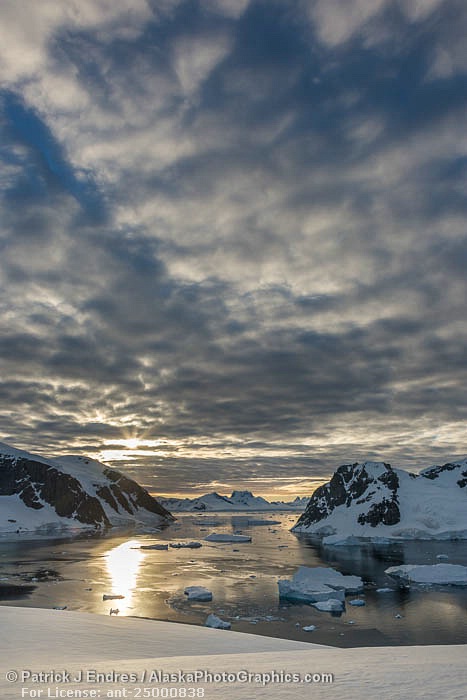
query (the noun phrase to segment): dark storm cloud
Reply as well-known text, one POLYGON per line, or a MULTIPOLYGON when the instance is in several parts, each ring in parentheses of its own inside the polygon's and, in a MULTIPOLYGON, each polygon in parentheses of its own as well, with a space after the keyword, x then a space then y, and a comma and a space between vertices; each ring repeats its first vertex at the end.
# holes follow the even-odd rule
POLYGON ((130 437, 141 440, 128 468, 163 490, 227 480, 322 477, 338 462, 370 457, 418 465, 465 450, 465 297, 467 151, 464 130, 467 101, 467 60, 458 27, 467 25, 467 13, 462 3, 437 1, 269 2, 197 2, 129 3, 123 0, 110 7, 83 3, 81 18, 67 16, 60 3, 51 2, 48 16, 32 4, 30 21, 38 27, 27 56, 14 9, 4 16, 12 26, 5 40, 2 109, 2 225, 0 233, 0 343, 4 439, 46 452, 101 450, 111 462, 130 437))

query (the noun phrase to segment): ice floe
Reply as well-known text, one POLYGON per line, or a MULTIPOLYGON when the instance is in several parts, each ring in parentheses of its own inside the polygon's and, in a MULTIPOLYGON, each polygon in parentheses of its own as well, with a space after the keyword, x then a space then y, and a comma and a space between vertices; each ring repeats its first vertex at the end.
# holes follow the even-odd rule
POLYGON ((343 612, 345 608, 344 602, 335 598, 330 599, 316 602, 317 603, 312 603, 313 607, 321 611, 326 612, 343 612))
POLYGON ((448 564, 435 564, 433 565, 403 565, 390 567, 384 572, 392 577, 405 581, 422 584, 452 585, 467 586, 467 566, 448 564))
POLYGON ((211 591, 206 588, 202 586, 189 586, 184 589, 184 593, 188 598, 188 600, 197 601, 211 601, 213 596, 211 591))
POLYGON ((176 549, 186 548, 191 549, 195 549, 203 547, 201 546, 203 545, 199 542, 195 541, 189 541, 191 542, 186 542, 170 543, 170 547, 176 549))
POLYGON ((357 576, 346 576, 334 569, 325 567, 309 567, 301 566, 291 579, 283 579, 278 581, 280 599, 281 598, 293 601, 313 603, 333 599, 344 601, 346 593, 357 593, 363 590, 363 580, 357 576))
POLYGON ((216 542, 229 543, 227 542, 242 543, 251 542, 253 539, 249 536, 237 534, 213 533, 204 538, 205 541, 216 542))
POLYGON ((226 629, 226 630, 231 628, 231 623, 227 621, 223 620, 214 614, 210 614, 207 618, 205 622, 205 626, 217 629, 226 629))

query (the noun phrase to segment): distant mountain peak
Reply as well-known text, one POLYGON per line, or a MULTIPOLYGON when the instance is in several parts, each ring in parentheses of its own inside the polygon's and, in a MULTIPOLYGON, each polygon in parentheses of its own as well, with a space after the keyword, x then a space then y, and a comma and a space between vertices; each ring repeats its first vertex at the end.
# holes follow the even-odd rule
POLYGON ((302 509, 306 506, 307 499, 300 499, 298 496, 293 502, 270 502, 260 496, 256 496, 248 490, 234 489, 229 497, 223 496, 215 492, 207 494, 194 498, 182 498, 166 497, 160 499, 161 503, 171 511, 177 511, 198 512, 203 511, 210 512, 221 511, 232 512, 244 510, 296 510, 302 509))

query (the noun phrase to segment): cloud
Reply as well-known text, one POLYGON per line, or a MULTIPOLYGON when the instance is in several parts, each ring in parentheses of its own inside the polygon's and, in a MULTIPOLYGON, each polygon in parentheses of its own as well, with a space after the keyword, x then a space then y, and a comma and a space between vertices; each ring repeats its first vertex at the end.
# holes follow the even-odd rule
POLYGON ((245 12, 251 0, 203 0, 202 6, 204 7, 212 12, 222 14, 230 18, 237 19, 245 12))
POLYGON ((216 35, 212 36, 182 37, 177 40, 173 49, 175 71, 179 79, 184 96, 189 96, 196 92, 200 86, 208 77, 219 62, 228 54, 230 47, 229 36, 216 35))
POLYGON ((444 3, 335 2, 296 4, 252 2, 179 2, 155 3, 32 3, 26 24, 19 4, 6 3, 1 11, 10 32, 2 45, 1 154, 0 309, 1 409, 6 441, 47 452, 88 451, 115 459, 124 456, 132 473, 166 489, 243 481, 247 472, 259 479, 321 479, 338 463, 368 456, 415 466, 465 450, 463 376, 465 372, 466 144, 464 132, 466 101, 454 40, 448 71, 432 71, 436 53, 455 35, 451 9, 444 3), (125 452, 120 441, 133 436, 149 449, 125 452))
POLYGON ((317 28, 318 35, 324 43, 330 46, 334 46, 346 41, 362 28, 371 18, 378 14, 387 3, 387 0, 350 0, 344 3, 339 0, 320 0, 309 5, 309 15, 317 28))

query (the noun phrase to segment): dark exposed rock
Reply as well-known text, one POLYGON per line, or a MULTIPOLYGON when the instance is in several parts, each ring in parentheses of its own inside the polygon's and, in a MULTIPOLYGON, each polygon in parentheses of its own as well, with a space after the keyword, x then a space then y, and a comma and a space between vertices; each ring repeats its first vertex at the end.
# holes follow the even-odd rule
POLYGON ((118 488, 118 490, 111 486, 112 491, 124 508, 130 513, 134 513, 136 509, 141 508, 165 518, 172 519, 173 516, 155 499, 142 487, 134 481, 115 470, 106 467, 104 474, 109 480, 113 481, 118 488), (118 492, 121 496, 116 496, 118 492))
POLYGON ((386 525, 394 525, 400 522, 400 512, 396 497, 392 500, 384 499, 380 502, 372 505, 366 514, 360 514, 358 518, 358 523, 362 525, 367 524, 373 527, 381 524, 386 525))
POLYGON ((318 488, 313 494, 305 511, 299 519, 295 527, 313 525, 325 519, 337 508, 341 506, 348 508, 355 504, 362 505, 377 498, 378 491, 382 491, 380 501, 372 504, 367 512, 361 515, 358 520, 361 524, 367 523, 373 526, 380 524, 396 524, 400 519, 397 494, 399 486, 399 479, 396 473, 389 464, 383 463, 384 470, 381 475, 375 476, 366 464, 353 463, 341 466, 335 472, 329 483, 318 488))
POLYGON ((109 487, 107 486, 101 486, 96 489, 96 493, 98 497, 102 499, 112 508, 118 513, 118 505, 109 487))
POLYGON ((440 474, 458 469, 458 465, 450 463, 448 463, 441 466, 436 466, 429 469, 422 471, 421 476, 429 479, 434 480, 438 478, 440 474))
POLYGON ((112 484, 110 488, 113 494, 124 510, 131 514, 134 512, 121 490, 121 488, 116 484, 112 484))
POLYGON ((436 466, 429 469, 425 470, 420 475, 428 479, 434 480, 438 479, 441 474, 458 470, 462 478, 456 481, 457 485, 461 488, 465 488, 467 485, 467 470, 460 472, 461 465, 454 463, 447 463, 441 466, 436 466))
POLYGON ((59 517, 74 518, 83 523, 103 527, 109 527, 110 523, 98 499, 86 493, 76 478, 44 463, 35 460, 0 456, 0 495, 12 495, 17 494, 28 507, 38 510, 43 508, 45 503, 52 506, 59 517))
MULTIPOLYGON (((83 458, 63 458, 64 468, 62 472, 60 460, 52 462, 26 453, 2 453, 0 457, 0 496, 18 496, 28 508, 39 511, 48 506, 56 513, 58 523, 60 518, 72 520, 98 528, 106 528, 111 526, 113 512, 117 516, 115 522, 120 523, 130 516, 130 520, 148 519, 159 525, 170 522, 174 517, 162 506, 141 486, 119 472, 106 467, 94 461, 83 458), (76 459, 86 465, 85 473, 89 470, 89 474, 96 483, 90 483, 88 478, 85 487, 73 473, 73 464, 76 459)), ((78 468, 77 474, 83 474, 82 468, 78 468)))

